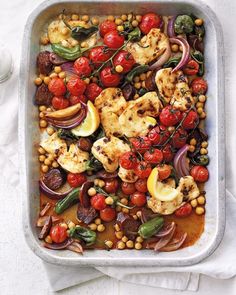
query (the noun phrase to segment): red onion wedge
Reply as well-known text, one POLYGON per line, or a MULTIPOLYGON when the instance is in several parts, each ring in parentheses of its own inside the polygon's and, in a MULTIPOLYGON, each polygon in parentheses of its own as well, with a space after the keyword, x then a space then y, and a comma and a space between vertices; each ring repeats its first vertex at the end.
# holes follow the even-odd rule
POLYGON ((164 237, 163 237, 156 243, 154 247, 154 251, 158 251, 162 248, 166 246, 172 239, 176 229, 176 225, 174 225, 174 226, 170 232, 169 234, 164 237))
POLYGON ((49 249, 56 250, 61 250, 68 249, 66 248, 74 242, 75 241, 71 238, 69 238, 64 241, 65 242, 59 243, 51 243, 53 244, 48 243, 44 243, 43 246, 49 249))
POLYGON ((56 65, 60 65, 67 62, 67 60, 63 58, 52 52, 51 51, 49 58, 52 64, 56 65))
POLYGON ((183 50, 181 59, 177 66, 171 71, 174 72, 175 72, 180 69, 188 62, 190 55, 190 47, 186 39, 185 39, 181 37, 177 37, 175 38, 171 38, 169 39, 170 43, 181 45, 183 50))
POLYGON ((165 225, 164 226, 155 236, 155 237, 160 238, 167 236, 173 229, 175 226, 175 222, 170 222, 172 223, 168 223, 165 225))
POLYGON ((188 165, 186 157, 188 149, 188 145, 184 145, 181 149, 179 149, 174 158, 174 167, 176 171, 179 178, 182 177, 189 175, 189 163, 188 165))
POLYGON ((47 187, 45 183, 41 180, 39 182, 39 187, 41 192, 51 199, 55 200, 59 200, 63 198, 69 194, 73 189, 74 188, 72 188, 65 192, 58 192, 54 191, 47 187))
POLYGON ((116 178, 118 176, 118 172, 117 171, 110 173, 104 170, 101 170, 96 173, 96 174, 98 178, 105 179, 109 179, 116 178))
POLYGON ((187 233, 184 233, 180 238, 176 238, 172 240, 169 244, 158 250, 161 252, 168 252, 178 250, 183 244, 186 239, 187 235, 187 233))
POLYGON ((171 49, 169 43, 168 46, 166 49, 164 49, 163 53, 160 54, 160 56, 157 61, 152 64, 149 68, 151 69, 149 70, 154 70, 159 68, 170 58, 171 54, 171 49))
POLYGON ((78 76, 74 68, 74 62, 65 62, 67 63, 63 63, 61 66, 62 71, 66 72, 66 76, 67 78, 71 78, 73 76, 78 76))
MULTIPOLYGON (((46 222, 48 218, 48 216, 44 215, 46 216, 40 217, 39 217, 36 223, 36 227, 43 227, 46 222)), ((60 221, 60 218, 58 217, 52 216, 52 223, 56 223, 60 221)))
POLYGON ((86 183, 85 181, 81 187, 79 194, 79 198, 80 202, 83 207, 88 208, 90 207, 90 198, 88 194, 88 190, 92 187, 94 186, 94 182, 92 181, 86 181, 86 183))
POLYGON ((66 249, 67 249, 74 252, 83 254, 83 249, 80 243, 76 241, 73 241, 71 244, 66 247, 66 249))
POLYGON ((176 36, 175 33, 174 29, 174 25, 176 17, 177 16, 173 16, 169 19, 167 27, 167 33, 170 39, 171 38, 172 38, 176 36))

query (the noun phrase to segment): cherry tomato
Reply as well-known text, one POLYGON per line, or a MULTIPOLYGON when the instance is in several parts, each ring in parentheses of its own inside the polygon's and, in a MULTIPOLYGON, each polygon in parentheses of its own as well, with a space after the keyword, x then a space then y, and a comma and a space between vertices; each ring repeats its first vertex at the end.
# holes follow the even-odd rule
POLYGON ((120 34, 116 29, 105 34, 104 39, 104 44, 108 47, 113 49, 117 49, 121 47, 124 43, 125 38, 124 37, 124 36, 120 34))
POLYGON ((81 186, 85 181, 86 183, 87 178, 84 173, 68 173, 67 177, 67 181, 71 187, 76 187, 81 186))
POLYGON ((119 85, 121 78, 121 76, 115 72, 114 73, 111 67, 105 67, 100 73, 100 79, 103 85, 107 87, 115 87, 119 85))
POLYGON ((69 101, 65 98, 61 96, 60 97, 54 96, 52 100, 52 105, 54 109, 58 110, 66 108, 69 106, 69 101))
POLYGON ((145 136, 146 137, 138 137, 130 138, 130 141, 132 145, 132 148, 136 151, 142 154, 146 152, 151 146, 151 142, 149 138, 145 136))
POLYGON ((195 181, 200 182, 205 182, 207 181, 209 177, 209 173, 207 168, 202 166, 193 166, 191 170, 190 169, 190 174, 194 179, 195 181))
POLYGON ((199 77, 197 78, 196 78, 192 81, 191 85, 193 94, 196 95, 205 94, 207 90, 208 86, 206 81, 203 79, 199 77))
POLYGON ((82 95, 77 96, 73 95, 70 95, 69 99, 70 105, 74 105, 81 102, 87 103, 87 99, 88 100, 86 96, 82 94, 82 95))
POLYGON ((182 123, 182 127, 185 129, 193 129, 197 126, 199 122, 199 118, 197 112, 196 112, 193 110, 191 110, 187 115, 183 121, 182 123))
POLYGON ((179 128, 175 133, 172 138, 171 142, 172 146, 176 148, 180 148, 183 147, 186 143, 188 134, 187 133, 183 128, 179 128))
POLYGON ((134 183, 122 182, 121 187, 122 191, 124 194, 129 195, 133 194, 136 190, 135 185, 134 183))
POLYGON ((145 205, 146 203, 146 195, 142 192, 136 191, 138 192, 136 192, 130 196, 131 200, 132 203, 136 206, 141 207, 145 205))
POLYGON ((167 126, 162 125, 154 127, 148 134, 148 137, 152 143, 152 144, 157 145, 161 145, 165 143, 168 138, 169 138, 170 134, 166 127, 167 126))
POLYGON ((150 174, 152 170, 151 165, 148 163, 144 161, 140 161, 134 170, 135 174, 140 178, 142 179, 147 178, 150 174))
POLYGON ((135 63, 135 61, 133 57, 128 51, 122 50, 114 57, 113 62, 113 63, 115 66, 120 65, 124 68, 123 69, 122 73, 126 73, 130 71, 134 65, 135 63))
POLYGON ((165 126, 173 126, 180 122, 182 117, 180 110, 174 108, 170 105, 169 105, 162 109, 162 110, 159 117, 160 118, 160 122, 165 126))
POLYGON ((142 18, 142 20, 139 26, 139 27, 143 34, 148 34, 151 29, 154 28, 160 28, 161 24, 162 24, 162 20, 161 16, 158 15, 154 13, 146 13, 142 18))
POLYGON ((70 78, 67 84, 67 88, 71 95, 75 95, 76 96, 80 95, 84 93, 86 88, 86 83, 84 81, 77 77, 74 76, 70 78))
POLYGON ((163 160, 168 163, 172 161, 174 157, 174 153, 172 149, 172 146, 169 144, 167 144, 162 150, 163 156, 163 160))
POLYGON ((147 179, 138 179, 135 183, 135 187, 138 192, 146 193, 148 191, 147 186, 147 179))
POLYGON ((163 158, 163 154, 161 150, 152 148, 150 150, 145 152, 144 156, 144 160, 149 163, 154 164, 158 164, 162 162, 163 158))
POLYGON ((108 193, 114 193, 118 190, 119 184, 118 180, 114 178, 115 179, 107 179, 105 182, 104 190, 108 193))
POLYGON ((158 179, 161 180, 167 179, 170 176, 171 172, 171 166, 166 164, 162 165, 161 165, 157 167, 158 171, 158 179))
POLYGON ((90 74, 92 70, 92 68, 91 68, 89 59, 86 57, 81 57, 77 59, 74 63, 74 68, 77 74, 81 77, 90 75, 90 74))
POLYGON ((192 211, 192 206, 188 203, 185 204, 175 211, 175 216, 178 217, 185 217, 190 215, 192 211))
POLYGON ((50 236, 53 242, 57 243, 61 243, 64 242, 67 238, 67 229, 65 227, 61 226, 58 224, 53 226, 52 226, 50 230, 50 236))
POLYGON ((108 222, 110 222, 116 218, 116 212, 114 208, 108 207, 100 211, 100 217, 103 221, 108 222))
POLYGON ((48 87, 49 91, 55 95, 56 96, 61 96, 65 94, 66 92, 66 86, 63 80, 63 79, 56 77, 52 79, 51 79, 48 85, 48 87))
POLYGON ((108 32, 116 30, 116 26, 117 27, 115 23, 115 22, 107 20, 105 20, 100 24, 99 28, 99 32, 102 38, 103 37, 108 33, 108 32))
POLYGON ((128 170, 133 169, 137 166, 137 162, 138 162, 137 158, 134 152, 126 152, 122 154, 119 160, 119 163, 121 167, 128 170))
POLYGON ((102 46, 98 46, 93 48, 92 48, 89 53, 89 58, 91 62, 92 62, 95 67, 99 67, 102 63, 108 60, 112 55, 112 51, 107 48, 108 47, 102 46))
POLYGON ((91 100, 93 103, 98 95, 102 92, 102 88, 100 87, 95 83, 91 83, 87 85, 86 89, 85 94, 89 100, 91 100))
POLYGON ((91 197, 93 198, 90 199, 91 203, 91 205, 94 209, 98 210, 102 210, 106 208, 107 204, 106 206, 105 200, 105 196, 101 194, 97 194, 91 197))
POLYGON ((184 74, 192 76, 190 75, 196 75, 198 73, 199 69, 199 64, 194 60, 189 60, 187 64, 184 66, 183 70, 184 74))

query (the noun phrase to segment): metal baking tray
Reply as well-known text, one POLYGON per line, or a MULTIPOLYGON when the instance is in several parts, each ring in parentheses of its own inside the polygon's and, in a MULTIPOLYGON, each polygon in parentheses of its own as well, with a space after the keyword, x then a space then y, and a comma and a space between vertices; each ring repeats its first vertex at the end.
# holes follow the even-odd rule
POLYGON ((23 222, 26 241, 33 252, 44 260, 56 264, 94 266, 114 266, 118 265, 127 266, 153 266, 157 265, 166 266, 179 266, 195 264, 207 257, 217 248, 223 236, 225 221, 225 173, 224 106, 223 39, 221 27, 216 16, 209 7, 200 1, 188 0, 183 1, 177 0, 139 1, 108 1, 104 0, 96 1, 71 1, 51 0, 44 2, 35 9, 28 18, 25 28, 23 43, 20 76, 19 128, 20 155, 21 191, 23 202, 23 222), (164 253, 158 253, 148 250, 114 250, 110 251, 100 250, 85 251, 83 256, 77 254, 70 251, 51 251, 41 246, 36 233, 35 223, 39 208, 39 192, 38 188, 39 170, 37 152, 35 147, 39 141, 38 114, 37 108, 33 106, 33 99, 35 92, 34 80, 36 68, 36 57, 40 49, 39 38, 46 23, 62 12, 64 8, 68 12, 78 12, 82 14, 99 15, 110 14, 115 15, 132 12, 140 14, 151 11, 166 15, 193 13, 204 19, 206 28, 205 56, 206 64, 206 78, 209 85, 207 105, 207 122, 206 127, 209 135, 210 179, 206 185, 207 198, 205 224, 205 229, 200 239, 192 246, 174 252, 164 253))

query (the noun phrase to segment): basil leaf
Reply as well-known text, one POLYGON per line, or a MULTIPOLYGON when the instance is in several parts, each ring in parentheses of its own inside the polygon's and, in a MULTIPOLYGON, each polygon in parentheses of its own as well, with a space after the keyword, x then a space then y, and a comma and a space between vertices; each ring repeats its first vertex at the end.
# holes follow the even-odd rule
POLYGON ((98 31, 98 27, 96 26, 92 26, 88 28, 80 27, 82 26, 76 26, 78 27, 73 27, 71 30, 71 35, 74 39, 82 41, 88 38, 96 32, 98 31))
POLYGON ((175 57, 170 59, 163 65, 163 69, 164 68, 172 67, 173 68, 177 66, 181 58, 179 57, 175 57))
POLYGON ((139 41, 141 38, 141 32, 139 28, 137 27, 129 33, 128 34, 128 39, 130 39, 132 41, 139 41))
POLYGON ((125 81, 132 82, 133 78, 138 75, 145 72, 149 69, 149 66, 147 65, 140 65, 134 68, 127 74, 125 78, 127 80, 125 81))

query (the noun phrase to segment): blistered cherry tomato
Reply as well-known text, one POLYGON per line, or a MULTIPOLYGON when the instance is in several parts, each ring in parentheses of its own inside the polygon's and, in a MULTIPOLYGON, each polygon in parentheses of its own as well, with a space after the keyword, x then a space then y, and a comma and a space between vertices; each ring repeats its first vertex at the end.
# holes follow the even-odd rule
POLYGON ((114 193, 118 190, 119 184, 118 180, 114 178, 115 179, 109 179, 105 180, 105 184, 104 189, 107 193, 114 193))
POLYGON ((66 86, 63 80, 63 79, 56 77, 52 79, 51 79, 48 85, 48 87, 49 91, 55 95, 56 96, 61 96, 65 94, 66 92, 66 86))
POLYGON ((151 146, 151 142, 149 138, 145 136, 143 137, 136 137, 130 138, 130 141, 132 145, 133 150, 138 152, 142 154, 146 152, 151 146))
POLYGON ((138 162, 137 158, 134 152, 126 152, 124 153, 120 156, 119 163, 121 167, 128 170, 133 169, 137 166, 137 162, 138 162))
POLYGON ((172 146, 176 148, 180 148, 183 147, 186 143, 188 134, 187 133, 183 128, 179 128, 175 133, 172 138, 171 142, 172 146))
POLYGON ((175 216, 178 217, 185 217, 190 215, 192 211, 192 206, 188 203, 185 204, 175 211, 175 216))
POLYGON ((98 46, 93 48, 92 48, 89 53, 89 58, 93 65, 97 67, 101 66, 101 64, 109 59, 112 55, 112 51, 106 47, 104 46, 98 46))
POLYGON ((154 13, 146 13, 142 18, 142 20, 139 26, 139 27, 143 34, 148 34, 151 29, 154 28, 158 28, 160 27, 162 23, 162 17, 154 13))
POLYGON ((86 103, 88 99, 87 98, 86 96, 82 94, 82 95, 77 96, 73 95, 70 95, 69 99, 70 105, 74 105, 78 103, 82 102, 86 103))
POLYGON ((122 182, 121 187, 123 193, 127 195, 133 194, 136 190, 135 185, 134 183, 122 182))
POLYGON ((190 169, 190 174, 194 179, 195 181, 200 182, 205 182, 207 181, 209 177, 209 173, 207 168, 202 166, 193 166, 191 170, 190 169))
POLYGON ((116 212, 114 208, 108 207, 100 211, 100 217, 103 221, 108 222, 109 222, 115 219, 116 217, 116 212))
POLYGON ((130 196, 130 197, 132 204, 134 204, 136 206, 141 207, 145 205, 146 203, 146 195, 143 193, 138 191, 136 192, 130 196))
POLYGON ((139 162, 134 170, 135 174, 140 178, 142 179, 147 178, 150 174, 152 169, 150 164, 144 161, 140 161, 142 162, 139 162))
POLYGON ((60 97, 54 96, 52 100, 52 105, 54 109, 58 110, 66 108, 69 106, 69 102, 68 99, 65 98, 61 96, 60 97))
POLYGON ((115 22, 107 20, 104 20, 99 26, 99 32, 102 38, 103 37, 104 37, 108 32, 116 30, 116 26, 117 27, 115 23, 115 22))
POLYGON ((144 160, 149 163, 154 164, 158 164, 162 162, 163 158, 163 154, 161 150, 152 148, 151 149, 145 152, 144 156, 144 160))
POLYGON ((135 63, 135 61, 132 55, 128 51, 122 50, 114 57, 113 62, 113 63, 115 66, 120 65, 124 68, 123 69, 122 73, 126 73, 130 71, 134 65, 135 63))
POLYGON ((88 83, 85 93, 86 97, 93 102, 94 102, 97 96, 102 92, 102 88, 95 83, 90 83, 89 85, 88 83))
POLYGON ((148 191, 147 186, 147 179, 138 179, 135 183, 135 187, 138 192, 146 193, 148 191))
POLYGON ((104 44, 108 47, 113 49, 117 49, 121 47, 124 43, 125 38, 124 37, 124 36, 120 34, 116 29, 105 34, 104 39, 104 44))
POLYGON ((107 87, 115 87, 119 85, 121 78, 121 76, 115 72, 113 70, 111 67, 105 67, 100 73, 100 79, 103 85, 107 87))
POLYGON ((89 59, 86 57, 81 57, 77 59, 74 63, 74 68, 77 74, 81 77, 90 75, 90 74, 92 70, 92 68, 91 68, 89 59))
POLYGON ((67 238, 67 229, 65 227, 61 226, 58 224, 53 226, 52 226, 50 230, 50 236, 53 242, 57 243, 61 243, 64 242, 67 238))
POLYGON ((98 210, 102 210, 106 208, 107 204, 106 206, 105 200, 105 196, 101 194, 97 194, 91 197, 93 198, 90 199, 91 203, 91 205, 94 209, 98 210))
POLYGON ((76 187, 81 186, 85 181, 86 183, 87 178, 84 173, 68 173, 67 177, 67 181, 71 187, 76 187))
POLYGON ((86 88, 86 83, 84 81, 77 77, 74 76, 70 78, 67 84, 67 88, 71 95, 75 95, 76 96, 80 95, 84 93, 86 88))
POLYGON ((174 108, 170 105, 169 105, 162 109, 162 110, 160 114, 160 122, 165 126, 173 126, 180 122, 181 118, 182 118, 182 114, 181 114, 180 110, 174 108))
POLYGON ((172 146, 169 144, 168 144, 162 149, 163 157, 163 161, 167 162, 168 163, 172 161, 174 157, 174 153, 172 149, 172 146))
POLYGON ((152 144, 156 145, 160 145, 164 144, 169 137, 170 135, 169 131, 168 131, 166 126, 162 125, 154 127, 148 134, 148 137, 152 143, 152 144))
POLYGON ((199 121, 199 117, 197 113, 193 110, 191 110, 186 116, 182 123, 182 127, 185 129, 193 129, 198 125, 199 121))
POLYGON ((158 179, 161 180, 167 179, 170 176, 171 172, 171 166, 166 164, 162 165, 161 165, 157 167, 158 171, 158 179))
POLYGON ((187 64, 184 66, 183 70, 184 74, 192 76, 190 75, 196 75, 198 73, 199 69, 199 64, 194 60, 189 60, 187 64))
POLYGON ((192 82, 191 85, 193 94, 196 95, 205 94, 207 90, 208 86, 207 87, 207 83, 203 78, 197 77, 199 78, 195 78, 192 82))

